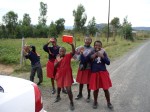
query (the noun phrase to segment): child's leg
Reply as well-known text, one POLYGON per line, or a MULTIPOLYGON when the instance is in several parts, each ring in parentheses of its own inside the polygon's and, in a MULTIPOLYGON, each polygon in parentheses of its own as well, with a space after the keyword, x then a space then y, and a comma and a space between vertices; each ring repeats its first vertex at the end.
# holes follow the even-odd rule
POLYGON ((43 80, 43 74, 41 66, 40 65, 37 69, 37 75, 39 79, 39 82, 36 84, 40 85, 41 82, 42 84, 43 80))
POLYGON ((36 69, 32 67, 31 70, 30 77, 30 81, 34 82, 34 80, 36 69))
POLYGON ((54 78, 51 78, 52 90, 52 94, 55 94, 56 90, 55 89, 54 78))
POLYGON ((110 95, 109 90, 104 90, 105 95, 107 103, 108 108, 112 109, 113 107, 110 101, 110 95))
POLYGON ((70 99, 70 109, 73 110, 74 110, 73 95, 72 92, 71 87, 66 87, 69 99, 70 99))
POLYGON ((90 102, 90 94, 91 90, 89 88, 89 84, 87 84, 87 89, 88 95, 86 101, 86 102, 90 102))
POLYGON ((89 84, 87 84, 87 85, 88 97, 87 96, 88 100, 90 98, 90 94, 91 90, 89 88, 89 84))
POLYGON ((69 97, 71 103, 73 103, 73 96, 72 92, 71 87, 66 87, 68 93, 68 97, 69 97))
POLYGON ((63 93, 66 94, 67 94, 67 91, 65 87, 63 87, 62 90, 63 93))
POLYGON ((52 88, 55 89, 54 78, 51 78, 51 80, 52 88))
POLYGON ((61 88, 58 87, 57 90, 57 95, 55 101, 54 100, 55 103, 60 101, 61 100, 60 95, 61 88))
POLYGON ((79 93, 75 99, 77 100, 81 98, 82 98, 82 96, 83 84, 80 84, 79 87, 79 93))
POLYGON ((96 91, 95 89, 93 93, 94 99, 93 108, 96 109, 97 107, 97 101, 99 90, 98 88, 96 91))
POLYGON ((108 90, 104 90, 105 95, 107 103, 110 103, 110 95, 108 90))
POLYGON ((97 104, 97 100, 99 91, 99 89, 95 90, 94 90, 93 94, 94 98, 94 103, 97 104))

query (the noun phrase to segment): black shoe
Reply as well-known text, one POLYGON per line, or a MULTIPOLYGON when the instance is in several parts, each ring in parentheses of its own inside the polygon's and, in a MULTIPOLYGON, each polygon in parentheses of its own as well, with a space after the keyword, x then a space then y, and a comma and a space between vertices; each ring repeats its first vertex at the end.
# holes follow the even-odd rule
POLYGON ((70 110, 74 110, 75 108, 74 109, 74 104, 72 103, 70 103, 70 110))
POLYGON ((63 88, 62 93, 67 94, 69 94, 66 92, 68 91, 64 89, 63 88))
POLYGON ((98 104, 94 102, 93 105, 93 109, 97 109, 97 106, 98 104))
POLYGON ((107 105, 109 109, 113 109, 113 105, 110 103, 107 104, 107 105))
POLYGON ((77 100, 78 100, 82 98, 83 96, 79 94, 78 94, 76 98, 74 99, 77 100))
POLYGON ((90 98, 89 96, 86 100, 87 104, 88 103, 90 102, 90 98))
POLYGON ((57 96, 54 102, 55 103, 59 102, 61 99, 61 98, 57 96))
POLYGON ((56 93, 56 90, 54 89, 52 89, 51 93, 54 94, 56 93))
POLYGON ((38 85, 40 85, 42 82, 39 81, 37 84, 38 85))

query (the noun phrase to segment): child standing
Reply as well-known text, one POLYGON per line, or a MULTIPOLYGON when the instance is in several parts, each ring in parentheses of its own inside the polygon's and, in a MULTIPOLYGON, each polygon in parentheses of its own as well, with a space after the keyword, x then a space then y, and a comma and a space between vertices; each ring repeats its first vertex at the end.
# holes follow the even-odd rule
POLYGON ((110 80, 109 74, 106 68, 105 64, 109 65, 110 63, 109 57, 108 59, 106 52, 102 48, 102 42, 100 41, 95 41, 94 43, 94 47, 95 51, 91 56, 92 61, 93 59, 91 66, 91 72, 92 72, 90 80, 89 87, 92 90, 94 90, 93 94, 94 98, 93 108, 96 109, 97 107, 97 103, 98 105, 97 100, 98 96, 99 88, 103 88, 107 102, 107 104, 108 108, 112 109, 113 107, 110 101, 110 97, 109 90, 108 90, 111 86, 112 88, 111 78, 110 80))
POLYGON ((30 77, 30 81, 34 82, 35 73, 37 72, 37 75, 39 79, 39 83, 38 81, 37 85, 41 85, 39 84, 43 82, 43 75, 42 68, 40 62, 40 56, 36 53, 36 49, 35 46, 30 46, 32 45, 28 46, 24 46, 24 54, 25 58, 30 60, 31 62, 31 70, 30 77))
POLYGON ((80 51, 80 56, 79 61, 80 61, 78 70, 76 80, 79 84, 79 92, 76 98, 74 99, 78 100, 83 97, 82 92, 84 83, 85 84, 87 84, 87 89, 88 95, 86 101, 89 102, 90 100, 90 93, 89 84, 91 73, 91 65, 90 60, 86 59, 88 60, 83 60, 94 51, 93 47, 90 46, 92 42, 92 39, 89 37, 85 37, 84 42, 85 43, 84 48, 83 47, 80 51))
MULTIPOLYGON (((54 71, 54 62, 56 58, 56 57, 59 53, 59 48, 61 47, 57 45, 57 39, 55 38, 50 38, 48 42, 43 47, 44 51, 48 53, 49 57, 47 58, 49 59, 46 66, 47 73, 47 77, 50 78, 51 78, 52 90, 52 94, 55 94, 56 91, 54 82, 55 74, 56 71, 54 71), (50 43, 52 43, 52 46, 49 46, 50 43)), ((65 89, 63 89, 63 92, 66 93, 65 89)))
POLYGON ((59 55, 57 57, 55 61, 55 67, 57 70, 55 79, 56 79, 58 89, 57 87, 57 96, 55 102, 59 102, 61 100, 60 95, 61 88, 64 88, 64 86, 67 90, 68 96, 70 100, 70 109, 73 110, 74 110, 73 96, 71 88, 71 86, 73 82, 72 70, 71 65, 71 59, 73 56, 75 52, 75 49, 73 44, 69 44, 72 46, 72 51, 73 52, 66 54, 66 49, 64 47, 60 47, 59 51, 59 55))

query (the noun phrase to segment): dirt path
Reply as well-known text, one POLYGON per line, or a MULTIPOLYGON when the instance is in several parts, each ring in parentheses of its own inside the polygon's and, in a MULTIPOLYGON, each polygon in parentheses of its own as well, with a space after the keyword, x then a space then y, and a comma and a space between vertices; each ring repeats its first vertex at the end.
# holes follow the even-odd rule
POLYGON ((9 75, 12 73, 13 73, 14 70, 12 66, 0 64, 0 74, 9 75))

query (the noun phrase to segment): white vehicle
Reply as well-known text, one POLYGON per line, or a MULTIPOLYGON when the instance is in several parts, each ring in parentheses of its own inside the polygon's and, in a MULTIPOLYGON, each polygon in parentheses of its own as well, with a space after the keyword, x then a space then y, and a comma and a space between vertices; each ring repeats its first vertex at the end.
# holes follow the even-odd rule
POLYGON ((34 83, 30 81, 23 79, 10 76, 8 76, 0 75, 0 112, 47 112, 43 109, 42 96, 41 98, 41 93, 37 85, 34 83))

